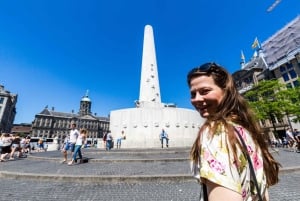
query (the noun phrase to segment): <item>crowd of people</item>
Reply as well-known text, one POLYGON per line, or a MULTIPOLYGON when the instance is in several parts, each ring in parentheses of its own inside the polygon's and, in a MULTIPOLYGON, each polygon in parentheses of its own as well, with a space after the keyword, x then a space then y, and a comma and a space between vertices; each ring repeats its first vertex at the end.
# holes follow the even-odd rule
POLYGON ((23 158, 27 156, 26 154, 31 153, 31 149, 30 142, 31 139, 30 136, 24 137, 20 137, 19 135, 15 135, 8 133, 3 133, 0 138, 0 150, 1 154, 0 161, 3 162, 7 161, 8 160, 14 160, 17 158, 23 158))
POLYGON ((292 129, 288 127, 286 130, 285 134, 286 135, 281 138, 275 138, 271 140, 271 146, 274 147, 278 148, 279 147, 287 148, 289 151, 296 152, 300 153, 300 132, 295 127, 292 131, 292 129))
MULTIPOLYGON (((1 155, 0 158, 0 162, 4 162, 10 160, 14 160, 17 158, 23 158, 27 157, 27 154, 31 154, 32 152, 36 152, 47 151, 48 144, 46 142, 43 138, 38 139, 38 140, 34 146, 29 135, 25 137, 21 137, 17 134, 3 133, 0 138, 0 151, 1 155)), ((87 130, 83 128, 79 130, 76 128, 76 124, 72 122, 70 131, 68 135, 64 137, 63 141, 61 145, 60 149, 63 155, 63 159, 60 163, 68 163, 66 164, 71 165, 76 164, 79 158, 79 163, 86 162, 83 160, 82 151, 81 149, 87 147, 87 130), (68 151, 70 152, 71 156, 68 162, 68 151)), ((114 139, 110 131, 105 133, 103 137, 103 141, 105 149, 109 151, 114 147, 114 139)), ((120 135, 116 139, 117 150, 121 148, 122 140, 127 139, 123 130, 120 135)))
MULTIPOLYGON (((110 129, 109 131, 104 133, 103 138, 103 145, 106 150, 109 151, 113 148, 114 148, 114 142, 115 144, 114 137, 112 135, 110 129)), ((125 140, 126 139, 126 135, 124 131, 122 130, 120 135, 118 137, 117 135, 116 142, 116 148, 119 149, 120 149, 122 144, 122 140, 125 140)))

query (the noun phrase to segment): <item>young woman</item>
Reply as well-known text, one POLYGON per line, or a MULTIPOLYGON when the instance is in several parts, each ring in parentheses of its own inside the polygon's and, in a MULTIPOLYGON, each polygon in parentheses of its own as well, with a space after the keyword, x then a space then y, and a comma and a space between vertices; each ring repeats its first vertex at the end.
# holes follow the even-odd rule
POLYGON ((20 144, 21 140, 19 136, 17 135, 15 136, 13 136, 11 147, 11 151, 9 160, 14 160, 15 151, 16 153, 17 151, 17 157, 20 158, 21 154, 21 149, 20 144))
POLYGON ((206 120, 200 129, 197 137, 191 149, 191 158, 194 163, 199 165, 199 172, 197 172, 201 182, 205 188, 203 189, 207 195, 209 201, 221 200, 242 201, 258 200, 258 193, 265 200, 269 200, 267 188, 271 185, 278 183, 279 164, 269 152, 261 131, 259 126, 255 120, 254 116, 243 97, 239 93, 235 87, 234 81, 231 75, 222 67, 214 63, 206 63, 197 68, 192 69, 188 74, 187 79, 190 90, 191 99, 191 103, 200 114, 206 120), (243 146, 238 135, 241 135, 246 144, 254 169, 260 192, 257 192, 255 187, 253 177, 250 172, 249 164, 243 150, 243 146))

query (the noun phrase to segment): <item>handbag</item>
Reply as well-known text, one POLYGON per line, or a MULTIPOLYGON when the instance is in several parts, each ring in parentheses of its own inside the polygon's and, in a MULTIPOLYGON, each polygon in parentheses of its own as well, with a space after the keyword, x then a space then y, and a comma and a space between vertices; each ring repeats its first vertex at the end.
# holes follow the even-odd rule
POLYGON ((250 172, 250 173, 253 177, 255 187, 258 193, 258 197, 259 201, 263 201, 260 189, 258 185, 257 179, 255 175, 255 173, 251 159, 247 150, 247 147, 244 140, 243 139, 240 133, 236 128, 235 126, 234 128, 235 132, 236 132, 238 137, 239 137, 240 142, 241 142, 244 149, 244 154, 247 158, 249 164, 250 172))

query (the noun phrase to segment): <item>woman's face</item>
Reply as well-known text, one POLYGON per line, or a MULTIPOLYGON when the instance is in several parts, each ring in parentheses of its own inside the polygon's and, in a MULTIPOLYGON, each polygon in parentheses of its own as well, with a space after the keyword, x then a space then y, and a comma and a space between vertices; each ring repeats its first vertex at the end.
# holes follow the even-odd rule
POLYGON ((193 105, 203 118, 207 118, 218 111, 215 110, 220 103, 223 98, 224 94, 223 90, 218 86, 215 83, 212 77, 210 76, 205 75, 201 75, 199 76, 191 79, 190 84, 191 103, 193 105))

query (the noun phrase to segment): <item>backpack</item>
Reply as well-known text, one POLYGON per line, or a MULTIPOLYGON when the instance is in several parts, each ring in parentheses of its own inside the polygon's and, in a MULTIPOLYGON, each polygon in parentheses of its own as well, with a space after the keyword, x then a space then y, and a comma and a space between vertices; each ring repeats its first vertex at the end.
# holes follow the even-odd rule
POLYGON ((106 132, 103 136, 103 141, 106 141, 107 135, 107 134, 106 132))

